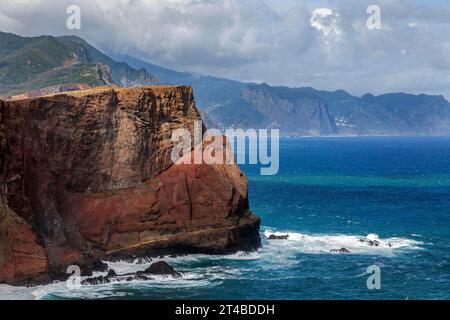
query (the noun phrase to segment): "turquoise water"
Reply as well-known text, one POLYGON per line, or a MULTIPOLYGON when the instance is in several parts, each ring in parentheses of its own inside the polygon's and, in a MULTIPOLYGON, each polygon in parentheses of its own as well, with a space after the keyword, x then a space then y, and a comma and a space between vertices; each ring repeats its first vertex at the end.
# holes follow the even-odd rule
MULTIPOLYGON (((262 217, 263 248, 256 252, 248 254, 241 253, 225 256, 196 255, 165 259, 180 271, 185 272, 183 279, 171 279, 163 278, 150 282, 118 283, 69 291, 60 283, 40 288, 33 295, 46 299, 75 298, 191 299, 450 299, 450 138, 410 138, 376 137, 370 138, 298 138, 282 139, 280 147, 280 173, 275 176, 260 176, 258 166, 242 166, 249 179, 249 194, 252 210, 262 217), (368 290, 366 283, 369 276, 366 271, 369 265, 378 265, 381 271, 381 290, 368 290), (287 240, 267 241, 266 236, 275 232, 290 234, 287 240), (365 237, 378 240, 381 246, 372 247, 358 240, 365 237), (352 253, 338 254, 329 252, 342 247, 349 249, 352 253)), ((119 272, 145 269, 149 264, 113 263, 112 267, 119 272)))

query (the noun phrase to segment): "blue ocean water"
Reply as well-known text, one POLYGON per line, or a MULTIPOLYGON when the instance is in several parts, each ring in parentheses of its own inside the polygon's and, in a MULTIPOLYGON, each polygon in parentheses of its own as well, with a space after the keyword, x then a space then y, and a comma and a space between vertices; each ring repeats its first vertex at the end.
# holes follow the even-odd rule
MULTIPOLYGON (((64 285, 56 284, 36 289, 33 293, 36 297, 45 299, 78 298, 169 299, 450 299, 450 137, 363 137, 357 138, 287 138, 280 141, 280 172, 274 176, 260 176, 258 166, 241 166, 249 179, 249 197, 252 210, 262 218, 263 247, 257 252, 218 256, 196 255, 164 259, 186 275, 181 279, 162 278, 154 281, 110 284, 68 291, 64 285), (367 286, 367 267, 377 265, 380 269, 380 289, 369 290, 367 286), (266 240, 267 235, 277 232, 290 235, 287 240, 266 240), (371 246, 359 239, 375 239, 381 244, 377 247, 371 246), (349 248, 350 253, 330 253, 331 249, 349 248)), ((141 270, 149 265, 117 262, 110 265, 118 272, 141 270)))

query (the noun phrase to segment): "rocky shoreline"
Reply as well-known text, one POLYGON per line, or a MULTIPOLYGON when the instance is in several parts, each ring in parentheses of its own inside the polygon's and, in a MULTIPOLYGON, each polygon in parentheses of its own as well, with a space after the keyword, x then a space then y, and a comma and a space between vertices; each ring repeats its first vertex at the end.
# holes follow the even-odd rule
POLYGON ((100 285, 115 282, 128 282, 136 280, 143 281, 148 281, 153 280, 153 276, 169 276, 175 278, 180 278, 183 276, 182 273, 175 271, 175 269, 164 261, 160 261, 153 263, 146 269, 135 273, 131 273, 117 274, 114 269, 108 269, 107 275, 102 275, 95 277, 88 278, 80 282, 81 285, 100 285))

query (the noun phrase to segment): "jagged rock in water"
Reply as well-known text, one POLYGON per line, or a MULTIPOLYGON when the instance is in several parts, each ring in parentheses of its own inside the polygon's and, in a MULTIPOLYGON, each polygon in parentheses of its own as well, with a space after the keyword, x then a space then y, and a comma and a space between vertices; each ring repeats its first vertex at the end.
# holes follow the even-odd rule
POLYGON ((111 283, 111 279, 107 277, 101 276, 97 276, 99 277, 89 278, 82 281, 81 280, 81 285, 99 285, 111 283))
POLYGON ((107 277, 117 277, 117 273, 112 269, 110 269, 107 274, 107 277))
POLYGON ((162 275, 170 275, 174 277, 181 277, 180 273, 175 271, 175 269, 164 261, 158 261, 158 262, 151 264, 151 266, 144 271, 145 274, 162 275))
POLYGON ((81 282, 82 285, 98 285, 105 284, 113 282, 117 282, 120 280, 118 275, 117 274, 113 269, 109 269, 109 270, 106 276, 100 276, 86 279, 81 282))
POLYGON ((184 128, 193 131, 193 122, 201 119, 194 102, 192 88, 187 86, 162 86, 125 89, 108 87, 63 93, 14 101, 0 101, 0 282, 16 283, 38 279, 66 279, 67 265, 80 265, 84 276, 91 274, 96 260, 126 259, 132 256, 153 256, 157 254, 221 253, 255 249, 260 246, 259 229, 260 219, 250 212, 247 195, 247 180, 236 164, 173 164, 170 156, 172 148, 177 142, 171 140, 173 130, 184 128))
POLYGON ((106 276, 101 276, 84 279, 81 283, 83 285, 97 285, 106 284, 114 282, 140 280, 148 281, 153 280, 152 275, 159 275, 170 276, 176 278, 182 277, 182 274, 178 272, 170 265, 163 261, 158 262, 154 263, 144 271, 139 271, 135 273, 128 273, 119 275, 112 269, 109 270, 106 276))
POLYGON ((367 243, 369 246, 378 247, 380 244, 380 242, 376 240, 374 240, 363 238, 365 239, 360 239, 360 243, 361 242, 367 243))

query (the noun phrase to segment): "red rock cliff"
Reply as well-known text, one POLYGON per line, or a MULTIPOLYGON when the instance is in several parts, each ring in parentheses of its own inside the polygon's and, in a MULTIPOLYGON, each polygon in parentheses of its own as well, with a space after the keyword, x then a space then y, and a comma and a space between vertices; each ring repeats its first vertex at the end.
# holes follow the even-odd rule
POLYGON ((171 140, 172 131, 178 128, 187 128, 192 131, 193 121, 201 119, 195 106, 191 86, 167 86, 128 89, 106 88, 73 92, 16 101, 0 101, 0 282, 16 283, 64 278, 67 265, 78 264, 88 273, 96 259, 122 258, 137 255, 198 252, 219 253, 245 249, 253 249, 259 246, 259 219, 250 213, 247 198, 247 180, 236 165, 174 165, 169 157, 174 144, 171 140))

